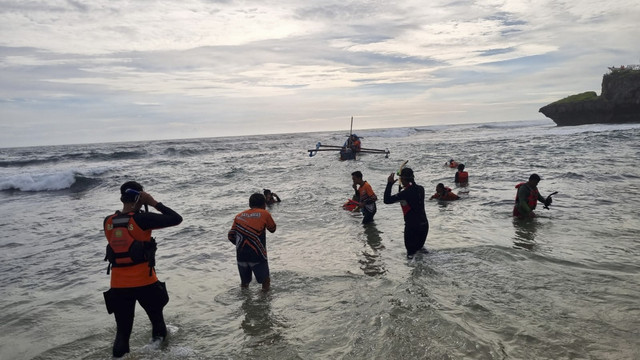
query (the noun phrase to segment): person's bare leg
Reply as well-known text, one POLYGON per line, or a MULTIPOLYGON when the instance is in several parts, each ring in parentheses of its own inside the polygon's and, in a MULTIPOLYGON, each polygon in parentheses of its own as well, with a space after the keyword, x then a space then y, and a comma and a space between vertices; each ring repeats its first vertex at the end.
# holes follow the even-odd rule
POLYGON ((262 286, 262 290, 263 292, 267 292, 270 288, 270 277, 268 277, 263 281, 262 286))

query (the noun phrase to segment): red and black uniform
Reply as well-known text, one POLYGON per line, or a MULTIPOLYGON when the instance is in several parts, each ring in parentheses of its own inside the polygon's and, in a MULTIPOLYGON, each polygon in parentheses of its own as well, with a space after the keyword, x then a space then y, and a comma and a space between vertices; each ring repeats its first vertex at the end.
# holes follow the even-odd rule
POLYGON ((387 183, 384 194, 384 203, 389 204, 400 202, 404 217, 405 226, 404 231, 404 241, 408 256, 412 256, 418 251, 422 249, 426 241, 429 229, 429 225, 426 214, 424 205, 425 199, 425 191, 423 187, 414 183, 411 184, 395 195, 391 195, 393 183, 387 183))
POLYGON ((103 226, 108 243, 106 260, 110 260, 108 271, 111 275, 111 287, 104 295, 108 313, 114 313, 117 325, 117 332, 112 355, 119 358, 129 351, 129 340, 132 330, 136 300, 144 308, 152 324, 152 338, 166 337, 166 327, 163 317, 162 310, 169 300, 165 284, 159 281, 155 272, 155 241, 151 236, 151 230, 178 225, 182 222, 182 217, 170 208, 158 203, 155 207, 162 214, 143 212, 133 212, 125 214, 118 212, 105 218, 103 226))

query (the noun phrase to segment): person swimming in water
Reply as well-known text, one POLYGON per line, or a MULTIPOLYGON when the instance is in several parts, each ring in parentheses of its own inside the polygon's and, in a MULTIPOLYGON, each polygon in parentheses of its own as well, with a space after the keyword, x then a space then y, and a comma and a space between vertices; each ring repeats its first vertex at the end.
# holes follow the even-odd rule
POLYGON ((430 198, 430 200, 433 199, 448 201, 456 200, 460 199, 460 197, 454 193, 452 191, 450 188, 446 187, 442 183, 438 183, 436 187, 436 193, 433 194, 430 198))
POLYGON ((263 189, 263 194, 265 197, 266 205, 270 205, 272 204, 281 202, 281 200, 277 194, 268 189, 263 189))

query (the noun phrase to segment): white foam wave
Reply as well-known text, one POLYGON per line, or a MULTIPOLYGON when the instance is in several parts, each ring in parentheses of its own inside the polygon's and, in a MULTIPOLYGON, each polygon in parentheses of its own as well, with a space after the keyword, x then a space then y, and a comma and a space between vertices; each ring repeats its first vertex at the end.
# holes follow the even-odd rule
POLYGON ((53 191, 67 189, 74 185, 78 179, 78 176, 83 177, 87 177, 98 176, 114 168, 110 166, 85 169, 70 168, 66 169, 50 169, 47 171, 41 171, 29 173, 23 172, 12 174, 3 174, 0 178, 0 191, 7 190, 18 190, 27 192, 48 191, 53 191))
POLYGON ((21 174, 0 178, 0 190, 7 190, 14 189, 22 191, 45 191, 60 190, 69 188, 76 182, 76 172, 72 170, 51 173, 37 174, 21 174))
POLYGON ((99 167, 87 169, 79 170, 78 169, 72 170, 77 174, 84 176, 97 176, 102 174, 106 172, 118 168, 114 166, 105 166, 103 167, 99 167))

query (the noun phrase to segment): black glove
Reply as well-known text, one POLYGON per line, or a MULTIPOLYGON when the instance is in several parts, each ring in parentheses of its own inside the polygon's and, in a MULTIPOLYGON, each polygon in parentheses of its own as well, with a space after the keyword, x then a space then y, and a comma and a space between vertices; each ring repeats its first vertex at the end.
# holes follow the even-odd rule
POLYGON ((547 207, 552 204, 552 197, 548 196, 550 197, 547 197, 544 203, 545 205, 545 207, 547 207))

